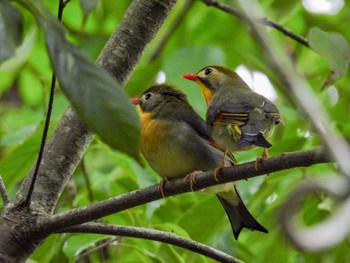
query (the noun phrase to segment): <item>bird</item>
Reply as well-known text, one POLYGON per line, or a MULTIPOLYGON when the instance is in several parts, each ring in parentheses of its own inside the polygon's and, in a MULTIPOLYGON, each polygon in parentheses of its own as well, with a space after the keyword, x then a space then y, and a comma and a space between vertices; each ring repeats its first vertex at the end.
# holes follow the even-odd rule
POLYGON ((213 65, 215 66, 208 66, 193 74, 184 74, 183 77, 196 83, 200 88, 207 105, 206 122, 212 138, 222 147, 228 152, 246 151, 258 147, 263 147, 264 151, 262 157, 258 157, 255 164, 255 168, 258 169, 258 165, 262 158, 268 157, 268 153, 267 148, 273 146, 266 140, 272 135, 274 128, 281 120, 279 112, 276 106, 268 99, 252 90, 236 72, 222 66, 213 65))
MULTIPOLYGON (((197 114, 189 103, 185 94, 171 85, 165 84, 150 86, 140 97, 129 99, 133 104, 137 105, 137 110, 140 116, 141 122, 141 151, 145 158, 156 173, 167 180, 195 175, 198 172, 212 170, 218 166, 222 160, 223 150, 211 137, 208 129, 204 120, 197 114)), ((230 222, 236 241, 243 227, 253 230, 257 230, 266 233, 268 232, 250 213, 243 202, 233 182, 221 185, 206 188, 204 192, 211 193, 215 193, 223 206, 230 222)), ((225 162, 227 166, 232 165, 232 163, 227 156, 225 162)))

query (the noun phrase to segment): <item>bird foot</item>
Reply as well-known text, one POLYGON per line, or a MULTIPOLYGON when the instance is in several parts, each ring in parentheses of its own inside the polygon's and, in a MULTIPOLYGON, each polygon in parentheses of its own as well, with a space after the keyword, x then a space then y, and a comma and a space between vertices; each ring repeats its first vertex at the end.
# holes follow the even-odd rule
POLYGON ((228 149, 226 149, 223 157, 221 161, 219 166, 214 169, 214 177, 215 181, 219 182, 219 180, 218 176, 220 172, 221 169, 225 167, 226 167, 225 160, 226 157, 228 152, 228 149))
POLYGON ((194 171, 191 173, 187 175, 186 174, 185 180, 188 180, 189 178, 190 184, 190 189, 193 193, 194 191, 193 186, 196 184, 195 179, 195 177, 199 174, 203 173, 203 171, 199 170, 195 170, 197 171, 194 171))
POLYGON ((218 177, 221 169, 225 167, 226 166, 221 166, 220 164, 220 166, 215 168, 214 171, 214 178, 216 182, 219 182, 219 178, 218 177))
POLYGON ((259 164, 265 159, 269 157, 269 154, 267 149, 265 147, 262 155, 262 156, 257 157, 255 163, 254 168, 255 166, 255 170, 258 170, 259 164))
POLYGON ((165 183, 169 181, 165 176, 160 182, 159 185, 159 191, 162 197, 164 198, 166 197, 164 193, 164 187, 165 183))

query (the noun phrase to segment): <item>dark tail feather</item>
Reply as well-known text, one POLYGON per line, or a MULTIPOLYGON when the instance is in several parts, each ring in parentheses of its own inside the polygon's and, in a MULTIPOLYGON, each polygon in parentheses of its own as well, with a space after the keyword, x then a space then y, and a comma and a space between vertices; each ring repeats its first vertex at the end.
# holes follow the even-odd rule
POLYGON ((239 196, 239 201, 237 205, 234 205, 229 202, 225 199, 218 195, 217 196, 222 204, 229 219, 233 232, 235 239, 237 240, 242 228, 247 228, 251 230, 255 230, 260 231, 268 234, 268 230, 266 229, 260 224, 257 221, 250 213, 243 202, 237 191, 236 191, 238 198, 239 196))
POLYGON ((261 133, 260 133, 256 135, 250 135, 242 133, 240 140, 236 143, 236 146, 241 148, 249 146, 254 145, 266 148, 268 148, 272 146, 264 137, 261 133))

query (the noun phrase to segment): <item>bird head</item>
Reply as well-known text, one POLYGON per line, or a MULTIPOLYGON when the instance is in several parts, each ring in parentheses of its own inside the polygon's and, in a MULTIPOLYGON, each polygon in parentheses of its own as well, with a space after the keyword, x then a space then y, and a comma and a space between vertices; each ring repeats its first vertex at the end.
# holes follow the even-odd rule
POLYGON ((131 98, 130 101, 132 103, 139 106, 142 113, 154 113, 168 105, 169 101, 181 101, 185 103, 188 103, 187 99, 185 94, 171 86, 166 84, 162 84, 160 85, 155 85, 149 88, 138 98, 131 98))
POLYGON ((208 105, 209 104, 215 92, 219 90, 222 86, 233 83, 238 80, 241 80, 237 73, 227 68, 220 66, 208 66, 193 74, 184 74, 183 77, 189 80, 196 82, 199 86, 204 97, 208 105))

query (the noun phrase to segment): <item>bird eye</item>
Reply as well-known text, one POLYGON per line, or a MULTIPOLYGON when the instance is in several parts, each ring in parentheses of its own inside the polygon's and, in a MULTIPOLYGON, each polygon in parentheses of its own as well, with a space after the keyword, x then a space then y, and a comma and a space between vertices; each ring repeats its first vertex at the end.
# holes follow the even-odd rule
POLYGON ((204 73, 206 75, 210 75, 208 74, 212 73, 213 70, 211 68, 207 68, 204 73))
POLYGON ((145 93, 145 100, 149 100, 147 99, 151 98, 152 94, 151 93, 147 93, 146 95, 145 93))

